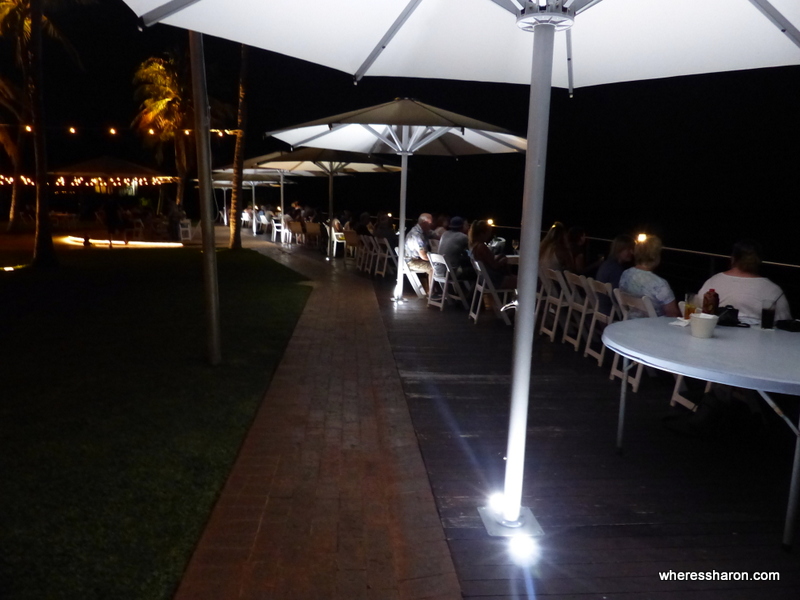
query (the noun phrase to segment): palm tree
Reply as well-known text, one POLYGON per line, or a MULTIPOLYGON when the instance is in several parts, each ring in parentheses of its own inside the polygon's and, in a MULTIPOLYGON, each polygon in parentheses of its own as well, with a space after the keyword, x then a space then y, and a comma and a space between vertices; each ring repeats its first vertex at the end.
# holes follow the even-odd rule
POLYGON ((242 248, 241 229, 243 166, 245 147, 245 132, 247 116, 246 92, 247 94, 248 49, 246 45, 242 43, 241 54, 238 99, 237 134, 234 157, 231 206, 229 226, 230 232, 229 249, 234 250, 242 248))
MULTIPOLYGON (((73 57, 77 58, 77 54, 72 47, 58 31, 49 18, 43 14, 44 0, 0 0, 0 35, 11 38, 14 45, 16 61, 22 72, 22 78, 27 92, 26 99, 34 133, 35 172, 36 188, 36 226, 33 261, 33 266, 52 266, 57 264, 49 215, 49 202, 47 182, 47 168, 43 89, 42 58, 42 35, 46 34, 62 43, 73 57)), ((87 3, 91 0, 72 0, 73 3, 87 3)), ((64 0, 47 4, 50 5, 64 4, 64 0)))
POLYGON ((8 231, 13 233, 18 227, 18 206, 21 183, 20 179, 21 173, 21 149, 24 138, 22 125, 23 121, 23 93, 12 82, 0 77, 0 106, 4 110, 0 113, 17 123, 16 127, 8 126, 9 127, 0 126, 0 143, 10 160, 14 171, 9 216, 8 231))
POLYGON ((179 206, 183 201, 187 177, 192 161, 194 144, 193 125, 193 109, 191 101, 191 81, 187 61, 173 52, 167 54, 164 58, 156 57, 149 58, 139 65, 134 76, 134 83, 138 85, 136 96, 141 99, 141 108, 132 125, 147 141, 156 144, 158 161, 163 160, 164 145, 172 143, 174 147, 175 163, 178 179, 176 202, 179 206))

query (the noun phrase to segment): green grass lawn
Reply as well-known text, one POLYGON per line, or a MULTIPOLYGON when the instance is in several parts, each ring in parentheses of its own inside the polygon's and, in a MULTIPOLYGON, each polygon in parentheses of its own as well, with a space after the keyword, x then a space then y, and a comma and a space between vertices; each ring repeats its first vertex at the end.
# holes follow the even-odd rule
POLYGON ((251 251, 217 252, 223 339, 223 365, 207 366, 200 250, 194 249, 165 250, 83 249, 60 252, 61 267, 53 271, 22 270, 0 275, 0 599, 170 599, 310 292, 299 275, 251 251))

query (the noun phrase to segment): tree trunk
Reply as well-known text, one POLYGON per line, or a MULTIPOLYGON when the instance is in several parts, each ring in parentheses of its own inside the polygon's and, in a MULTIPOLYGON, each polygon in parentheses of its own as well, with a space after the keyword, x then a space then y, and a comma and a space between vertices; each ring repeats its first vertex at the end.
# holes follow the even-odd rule
POLYGON ((188 171, 187 160, 187 150, 185 141, 183 136, 176 135, 174 144, 175 146, 175 157, 177 177, 176 206, 182 206, 184 199, 188 171))
MULTIPOLYGON (((234 250, 242 248, 241 228, 243 169, 245 146, 245 132, 247 117, 247 106, 246 99, 247 85, 248 47, 242 43, 238 102, 237 134, 233 169, 232 194, 229 227, 230 232, 229 249, 234 250)), ((253 218, 256 218, 257 211, 254 204, 253 218)))
POLYGON ((42 47, 42 0, 30 0, 31 17, 30 40, 28 51, 29 76, 27 81, 34 135, 36 194, 36 227, 34 245, 34 252, 32 264, 35 267, 52 267, 58 264, 52 238, 52 228, 49 212, 49 190, 47 182, 47 167, 45 125, 43 94, 42 47))
POLYGON ((18 128, 16 148, 9 153, 13 168, 13 179, 10 208, 9 213, 9 221, 7 231, 12 233, 20 230, 19 206, 21 189, 21 177, 22 149, 24 137, 21 122, 18 128))

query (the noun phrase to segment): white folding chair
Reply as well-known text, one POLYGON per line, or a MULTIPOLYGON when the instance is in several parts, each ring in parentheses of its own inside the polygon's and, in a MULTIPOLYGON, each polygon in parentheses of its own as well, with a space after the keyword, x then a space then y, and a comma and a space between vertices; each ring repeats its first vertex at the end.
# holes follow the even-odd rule
POLYGON ((266 216, 262 214, 258 216, 258 230, 266 233, 269 226, 269 222, 266 216))
POLYGON ((514 294, 517 291, 513 289, 499 289, 495 288, 489 276, 486 267, 481 261, 476 261, 472 256, 470 258, 477 277, 468 316, 477 324, 479 316, 483 303, 483 297, 486 292, 489 292, 492 302, 492 307, 497 317, 502 319, 508 326, 512 325, 511 321, 507 313, 500 309, 509 302, 509 296, 514 294))
POLYGON ((469 306, 460 284, 456 277, 454 272, 448 264, 445 257, 439 254, 432 252, 428 254, 433 269, 433 273, 430 292, 428 298, 428 306, 436 306, 443 310, 445 302, 450 299, 460 301, 466 310, 469 306), (435 283, 438 287, 440 296, 435 298, 435 283))
POLYGON ((368 274, 372 274, 377 253, 375 246, 373 243, 374 239, 372 235, 361 235, 359 236, 361 243, 361 263, 360 270, 366 271, 368 274))
POLYGON ((278 240, 283 243, 284 231, 284 227, 283 222, 281 218, 276 218, 272 220, 272 242, 276 242, 278 240))
POLYGON ((569 304, 567 298, 568 288, 565 280, 561 272, 553 269, 543 269, 542 282, 544 287, 543 292, 544 296, 543 303, 544 304, 539 333, 548 335, 551 341, 554 342, 556 334, 560 321, 562 308, 568 308, 569 304), (548 325, 548 317, 552 317, 551 325, 548 325))
MULTIPOLYGON (((615 287, 614 294, 618 305, 622 313, 622 320, 627 320, 630 318, 639 318, 639 315, 643 315, 648 318, 657 318, 657 314, 651 300, 646 296, 639 297, 624 292, 615 287), (630 311, 636 311, 637 314, 632 316, 630 311)), ((633 393, 638 392, 638 388, 640 384, 643 368, 643 364, 635 361, 631 361, 630 369, 636 364, 636 374, 632 376, 618 367, 620 355, 615 354, 609 379, 613 380, 615 377, 624 378, 627 382, 631 384, 633 393)))
POLYGON ((179 224, 180 237, 180 241, 186 241, 191 240, 192 236, 192 232, 191 221, 188 219, 182 219, 179 224))
POLYGON ((615 300, 612 287, 610 283, 605 283, 594 280, 590 280, 589 290, 592 296, 594 309, 591 322, 587 336, 584 353, 584 357, 591 356, 597 360, 598 366, 602 366, 606 350, 606 346, 600 340, 600 351, 595 350, 592 346, 596 332, 599 341, 601 332, 598 328, 596 324, 601 323, 603 327, 612 323, 619 318, 620 313, 615 300), (608 315, 603 311, 609 310, 608 315))
POLYGON ((568 309, 561 343, 567 342, 574 346, 575 352, 579 351, 581 340, 587 325, 587 317, 591 318, 594 310, 590 293, 590 278, 567 271, 563 273, 568 286, 568 309), (570 326, 575 325, 575 336, 570 334, 570 326))
POLYGON ((329 256, 336 257, 337 245, 341 245, 343 249, 343 255, 346 245, 344 233, 333 230, 331 226, 325 223, 325 227, 328 235, 328 252, 329 256))
POLYGON ((396 272, 397 261, 394 250, 386 238, 376 237, 374 240, 376 245, 377 253, 375 260, 375 269, 374 274, 383 276, 385 278, 387 270, 389 269, 389 261, 391 260, 396 272))

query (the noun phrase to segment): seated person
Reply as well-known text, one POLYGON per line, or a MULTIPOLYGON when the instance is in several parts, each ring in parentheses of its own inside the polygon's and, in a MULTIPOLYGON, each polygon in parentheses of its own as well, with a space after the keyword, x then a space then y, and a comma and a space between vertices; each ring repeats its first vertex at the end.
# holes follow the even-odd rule
POLYGON ((391 246, 396 247, 397 243, 397 236, 392 225, 391 218, 387 212, 381 210, 378 214, 376 223, 373 230, 373 235, 377 238, 384 238, 388 240, 391 246))
MULTIPOLYGON (((600 266, 597 271, 595 278, 598 282, 611 284, 612 288, 618 288, 621 276, 624 271, 631 266, 635 244, 633 237, 627 234, 622 234, 615 237, 610 247, 609 256, 600 266)), ((600 309, 603 314, 609 314, 611 310, 610 301, 606 296, 599 296, 600 309)))
POLYGON ((370 216, 368 212, 363 212, 360 216, 357 224, 353 228, 358 235, 362 235, 373 236, 372 232, 370 229, 371 221, 370 216))
POLYGON ((482 220, 473 222, 469 234, 469 240, 470 254, 475 261, 483 264, 487 271, 487 275, 496 289, 512 289, 517 287, 517 276, 508 273, 507 256, 497 257, 487 245, 493 236, 492 226, 486 221, 482 220))
POLYGON ((780 287, 768 279, 759 275, 759 270, 761 263, 761 250, 759 244, 750 240, 742 240, 734 244, 731 257, 731 269, 714 275, 704 283, 699 293, 701 298, 709 289, 714 289, 719 296, 720 307, 731 305, 739 311, 739 321, 753 325, 760 325, 762 300, 777 300, 775 320, 791 319, 789 304, 780 287))
POLYGON ((560 271, 568 270, 575 273, 575 266, 568 242, 568 233, 564 225, 559 222, 555 222, 550 229, 540 244, 539 259, 539 268, 544 269, 548 268, 560 271))
MULTIPOLYGON (((456 216, 449 221, 448 229, 441 235, 439 246, 439 253, 444 257, 451 269, 453 276, 459 279, 475 278, 474 270, 472 269, 468 254, 469 244, 468 236, 465 232, 466 223, 463 218, 456 216)), ((443 276, 443 272, 436 275, 443 276)))
POLYGON ((405 238, 405 261, 410 271, 426 273, 430 278, 432 274, 432 269, 428 254, 430 247, 429 241, 431 234, 433 220, 431 214, 427 213, 422 213, 418 219, 418 223, 410 229, 405 238))
MULTIPOLYGON (((644 241, 635 243, 634 254, 635 265, 622 273, 619 287, 622 291, 637 297, 647 296, 652 302, 658 316, 681 317, 675 297, 667 281, 657 275, 653 272, 660 263, 662 243, 659 237, 654 235, 649 235, 644 241)), ((648 316, 631 311, 630 317, 635 318, 648 316)))

